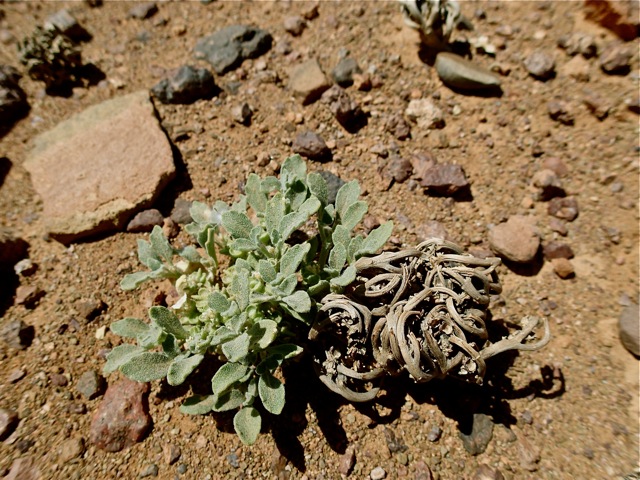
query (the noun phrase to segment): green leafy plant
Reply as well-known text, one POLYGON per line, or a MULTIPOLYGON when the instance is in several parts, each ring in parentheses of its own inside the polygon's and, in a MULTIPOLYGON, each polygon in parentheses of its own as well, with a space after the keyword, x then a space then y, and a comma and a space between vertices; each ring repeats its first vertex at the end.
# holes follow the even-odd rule
POLYGON ((171 279, 182 298, 170 308, 155 306, 149 310, 150 323, 128 317, 111 325, 112 332, 137 343, 119 345, 109 353, 104 369, 107 373, 119 370, 133 380, 144 382, 165 378, 170 385, 180 385, 206 360, 222 361, 222 365, 212 377, 210 395, 194 395, 186 399, 180 410, 191 415, 236 410, 233 424, 238 435, 245 444, 254 443, 261 429, 261 414, 254 406, 258 398, 266 412, 279 415, 285 405, 285 386, 278 377, 281 364, 303 352, 298 339, 307 337, 322 298, 329 293, 339 294, 356 279, 356 260, 376 253, 386 242, 391 233, 392 222, 385 223, 364 236, 353 232, 367 211, 368 205, 359 199, 360 189, 357 180, 344 184, 337 193, 335 203, 329 203, 328 185, 320 174, 307 171, 304 161, 297 154, 283 161, 279 178, 270 176, 262 179, 251 173, 246 181, 245 194, 231 206, 219 201, 211 207, 195 201, 190 211, 194 222, 185 227, 197 244, 176 250, 156 226, 148 241, 138 240, 138 259, 150 270, 127 275, 120 284, 124 290, 131 290, 151 279, 171 279))

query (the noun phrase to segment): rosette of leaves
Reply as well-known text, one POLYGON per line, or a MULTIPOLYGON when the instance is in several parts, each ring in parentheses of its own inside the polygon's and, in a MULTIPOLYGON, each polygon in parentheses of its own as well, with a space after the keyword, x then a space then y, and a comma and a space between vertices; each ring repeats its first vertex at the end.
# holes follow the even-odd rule
POLYGON ((255 441, 261 427, 261 416, 256 401, 270 414, 280 415, 285 403, 285 389, 278 372, 282 363, 300 354, 317 311, 317 302, 328 293, 340 294, 356 277, 356 262, 363 257, 374 254, 384 245, 391 232, 392 222, 385 223, 365 236, 353 232, 367 211, 367 204, 359 198, 360 188, 357 181, 345 183, 337 193, 335 204, 328 203, 328 186, 320 174, 307 171, 304 161, 297 154, 284 161, 278 177, 261 178, 251 173, 246 182, 244 194, 232 206, 218 201, 211 207, 195 201, 191 208, 192 223, 186 227, 196 244, 175 250, 157 226, 150 235, 149 241, 138 240, 138 259, 150 270, 127 275, 120 284, 124 290, 131 290, 150 279, 170 278, 182 298, 170 308, 155 306, 149 310, 150 323, 128 317, 111 325, 111 332, 137 342, 117 346, 107 355, 106 373, 118 370, 133 380, 144 382, 166 378, 169 385, 181 385, 206 359, 223 362, 211 380, 211 395, 191 395, 180 408, 184 413, 197 414, 235 410, 234 427, 241 440, 249 445, 255 441), (226 268, 219 268, 223 257, 226 268))
POLYGON ((540 322, 537 318, 526 317, 519 331, 496 342, 490 341, 486 314, 491 295, 502 292, 496 269, 500 262, 498 258, 481 259, 465 253, 458 245, 439 239, 431 239, 415 247, 396 252, 386 252, 374 257, 362 258, 355 262, 356 277, 346 292, 329 294, 321 302, 317 320, 310 332, 315 367, 322 382, 332 390, 350 401, 359 402, 373 400, 379 391, 379 381, 386 376, 407 373, 417 382, 426 382, 435 378, 454 376, 480 384, 486 372, 486 360, 502 352, 510 350, 537 350, 547 344, 550 338, 548 322, 543 318, 544 336, 538 341, 531 341, 530 336, 540 322))
POLYGON ((37 26, 31 36, 25 38, 17 44, 20 62, 26 66, 29 76, 35 80, 43 81, 48 89, 58 88, 76 80, 79 69, 82 65, 81 58, 81 52, 75 43, 54 26, 41 27, 37 26))

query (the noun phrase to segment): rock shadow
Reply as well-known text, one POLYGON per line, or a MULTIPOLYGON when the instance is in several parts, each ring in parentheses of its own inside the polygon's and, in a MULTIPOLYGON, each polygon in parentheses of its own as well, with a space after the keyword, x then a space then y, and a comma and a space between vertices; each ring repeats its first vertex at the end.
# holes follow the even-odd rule
POLYGON ((531 262, 525 263, 520 263, 514 262, 504 258, 502 258, 502 263, 513 272, 520 276, 531 277, 536 276, 540 272, 545 262, 540 248, 531 262))
POLYGON ((7 176, 13 165, 10 159, 6 157, 0 157, 0 188, 4 183, 4 181, 7 176))
POLYGON ((4 316, 5 312, 13 305, 16 292, 20 283, 18 275, 12 270, 8 268, 0 268, 0 283, 2 284, 2 288, 0 288, 0 318, 4 316))

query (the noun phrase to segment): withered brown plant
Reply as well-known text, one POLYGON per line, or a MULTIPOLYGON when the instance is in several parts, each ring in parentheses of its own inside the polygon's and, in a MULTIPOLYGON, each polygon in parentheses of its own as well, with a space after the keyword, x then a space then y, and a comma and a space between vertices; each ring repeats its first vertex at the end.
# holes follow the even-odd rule
POLYGON ((322 382, 333 391, 353 402, 369 401, 377 396, 379 380, 388 375, 394 376, 406 372, 418 383, 451 375, 480 384, 485 374, 487 359, 507 350, 537 350, 547 344, 550 338, 548 322, 542 318, 544 334, 538 341, 531 339, 533 330, 542 322, 537 318, 525 316, 520 330, 494 343, 490 341, 486 323, 491 295, 498 294, 503 290, 496 273, 500 258, 479 258, 466 253, 457 245, 440 239, 431 239, 420 244, 416 247, 359 259, 356 263, 357 279, 341 294, 330 293, 321 302, 318 317, 309 334, 314 350, 314 365, 322 382))

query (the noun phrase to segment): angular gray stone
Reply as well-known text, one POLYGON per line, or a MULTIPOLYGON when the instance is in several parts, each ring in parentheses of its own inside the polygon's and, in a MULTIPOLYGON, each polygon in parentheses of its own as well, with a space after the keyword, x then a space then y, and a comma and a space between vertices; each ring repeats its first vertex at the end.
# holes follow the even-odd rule
POLYGON ((33 340, 35 332, 33 326, 28 325, 21 320, 11 320, 3 323, 0 329, 0 339, 10 347, 18 350, 27 348, 33 340))
POLYGON ((190 104, 201 99, 208 99, 214 96, 217 90, 213 76, 209 70, 202 68, 198 68, 187 65, 183 65, 174 74, 162 80, 154 86, 151 90, 155 97, 165 104, 190 104))
POLYGON ((630 304, 622 312, 619 319, 619 334, 621 342, 627 350, 637 357, 640 357, 640 312, 638 304, 630 304))
POLYGON ((549 54, 539 49, 528 55, 524 61, 525 66, 530 75, 540 80, 547 80, 554 76, 555 70, 555 59, 549 54))
POLYGON ((144 210, 136 214, 129 222, 126 229, 129 232, 151 232, 154 226, 162 226, 164 222, 164 218, 161 213, 161 212, 156 209, 147 209, 149 210, 144 210))
POLYGON ((82 374, 77 383, 76 390, 81 393, 86 400, 91 400, 98 397, 103 392, 105 384, 105 379, 95 371, 91 370, 82 374))
POLYGON ((284 29, 293 36, 297 36, 301 35, 306 27, 306 23, 301 16, 296 15, 294 16, 289 16, 284 19, 283 24, 284 29))
POLYGON ((93 415, 90 433, 91 442, 101 449, 111 452, 116 452, 129 447, 141 440, 151 427, 152 420, 148 412, 148 405, 147 396, 149 389, 149 383, 140 383, 127 379, 123 379, 109 386, 105 395, 100 405, 93 415))
POLYGON ((172 210, 170 216, 171 220, 177 224, 187 224, 193 222, 190 212, 192 202, 184 199, 178 198, 175 202, 172 210))
POLYGON ((46 227, 51 236, 66 244, 91 235, 121 229, 131 214, 150 205, 176 173, 170 143, 160 127, 147 91, 138 91, 91 107, 59 124, 51 130, 40 135, 34 141, 34 147, 24 165, 30 174, 35 189, 43 200, 43 216, 46 220, 46 227))
POLYGON ((607 47, 602 53, 599 59, 599 65, 604 72, 610 74, 625 75, 630 71, 633 54, 633 50, 625 45, 618 44, 614 44, 607 47))
POLYGON ((440 52, 436 58, 435 67, 439 77, 445 85, 462 90, 479 90, 496 89, 500 87, 501 82, 499 77, 490 71, 478 65, 455 54, 447 52, 440 52))
POLYGON ((325 75, 316 59, 310 59, 292 68, 289 74, 289 88, 295 97, 297 98, 305 105, 315 102, 331 85, 325 75))
POLYGON ((509 218, 507 222, 494 226, 489 232, 488 238, 490 247, 496 254, 508 260, 519 263, 527 263, 532 261, 535 257, 538 251, 540 244, 540 239, 535 230, 530 220, 526 217, 518 215, 514 215, 509 218))
POLYGON ((460 438, 466 451, 472 455, 477 455, 483 453, 486 449, 492 437, 494 424, 489 416, 481 413, 477 413, 473 415, 473 421, 471 430, 468 434, 460 433, 460 438))
POLYGON ((243 25, 233 25, 224 28, 208 36, 198 40, 194 49, 195 58, 203 59, 210 63, 217 74, 221 75, 239 67, 245 59, 256 58, 268 52, 272 45, 272 38, 269 33, 261 29, 243 25))
POLYGON ((354 82, 353 77, 354 74, 358 74, 362 72, 356 60, 351 57, 345 57, 340 60, 332 72, 332 77, 337 84, 344 88, 351 86, 354 82))
POLYGON ((310 131, 305 131, 296 136, 292 144, 292 149, 294 153, 297 153, 311 160, 324 161, 330 160, 331 156, 331 151, 326 144, 323 138, 314 132, 310 131))

